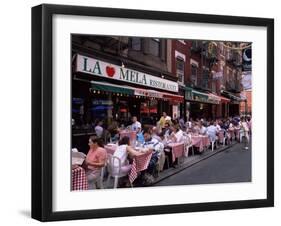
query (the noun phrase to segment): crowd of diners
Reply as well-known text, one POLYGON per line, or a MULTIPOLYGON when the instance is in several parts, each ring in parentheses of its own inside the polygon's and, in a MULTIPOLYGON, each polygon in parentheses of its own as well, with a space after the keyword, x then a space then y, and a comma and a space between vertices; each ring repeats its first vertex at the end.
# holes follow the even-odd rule
MULTIPOLYGON (((164 112, 162 116, 156 125, 148 126, 143 126, 138 120, 136 116, 132 116, 132 124, 126 128, 119 127, 118 123, 114 121, 105 129, 101 120, 94 127, 96 135, 89 137, 89 150, 83 165, 86 170, 86 174, 90 188, 100 188, 96 179, 100 174, 101 170, 106 164, 108 157, 107 151, 104 147, 104 143, 115 143, 119 145, 112 156, 119 157, 121 165, 121 174, 127 176, 131 169, 132 159, 136 156, 143 154, 144 152, 151 151, 152 155, 147 168, 138 178, 136 184, 143 186, 152 182, 157 175, 156 167, 162 155, 164 159, 170 161, 170 166, 176 167, 177 162, 171 162, 171 152, 168 150, 167 143, 172 142, 176 143, 187 142, 191 143, 191 135, 201 135, 208 136, 211 141, 215 141, 219 132, 223 132, 227 142, 229 142, 233 139, 239 139, 238 137, 234 138, 229 136, 232 130, 239 131, 245 139, 245 147, 247 150, 250 139, 251 127, 251 116, 220 118, 213 120, 206 120, 205 118, 197 119, 191 119, 185 122, 182 118, 173 119, 164 112), (120 132, 124 130, 136 131, 136 140, 132 141, 127 135, 120 138, 120 132)), ((124 176, 123 186, 129 186, 128 181, 124 176)))

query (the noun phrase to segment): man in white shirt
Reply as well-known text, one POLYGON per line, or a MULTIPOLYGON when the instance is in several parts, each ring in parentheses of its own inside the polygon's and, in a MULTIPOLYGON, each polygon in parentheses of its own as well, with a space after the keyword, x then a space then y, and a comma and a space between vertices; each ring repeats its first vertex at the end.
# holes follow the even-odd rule
POLYGON ((207 129, 202 123, 201 121, 199 124, 200 131, 199 129, 199 134, 204 135, 206 134, 207 129))
POLYGON ((138 117, 134 116, 132 118, 133 125, 132 123, 131 128, 132 131, 136 131, 137 133, 141 131, 142 126, 140 122, 136 120, 138 119, 136 118, 138 117))
POLYGON ((98 137, 102 137, 103 131, 104 130, 102 126, 103 124, 102 120, 101 122, 100 120, 97 125, 95 127, 95 132, 98 137))
POLYGON ((180 128, 179 125, 175 125, 171 128, 173 128, 173 132, 172 135, 171 135, 174 141, 175 142, 177 142, 178 143, 183 141, 183 132, 180 128))
POLYGON ((214 127, 214 123, 215 122, 211 121, 209 126, 207 128, 206 134, 208 135, 211 141, 215 141, 216 139, 217 129, 215 125, 214 127))

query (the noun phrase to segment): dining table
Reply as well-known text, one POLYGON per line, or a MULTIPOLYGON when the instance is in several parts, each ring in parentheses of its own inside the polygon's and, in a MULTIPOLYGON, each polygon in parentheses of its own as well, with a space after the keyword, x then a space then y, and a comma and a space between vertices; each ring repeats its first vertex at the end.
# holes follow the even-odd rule
POLYGON ((193 146, 198 148, 199 150, 199 152, 203 152, 204 148, 208 147, 210 144, 210 140, 208 136, 206 135, 197 135, 193 134, 192 136, 191 134, 191 138, 192 144, 193 146))
POLYGON ((88 183, 85 171, 82 167, 78 166, 76 168, 72 169, 72 176, 71 183, 72 181, 71 189, 72 191, 77 190, 88 190, 88 183))
POLYGON ((147 169, 148 166, 152 155, 152 151, 148 151, 141 154, 142 155, 134 156, 131 170, 128 176, 129 176, 129 180, 131 184, 132 184, 137 177, 138 177, 138 173, 147 169))
POLYGON ((184 156, 184 143, 182 142, 176 143, 177 142, 173 143, 168 143, 167 145, 170 149, 171 147, 172 158, 172 162, 175 162, 176 159, 180 157, 184 156))

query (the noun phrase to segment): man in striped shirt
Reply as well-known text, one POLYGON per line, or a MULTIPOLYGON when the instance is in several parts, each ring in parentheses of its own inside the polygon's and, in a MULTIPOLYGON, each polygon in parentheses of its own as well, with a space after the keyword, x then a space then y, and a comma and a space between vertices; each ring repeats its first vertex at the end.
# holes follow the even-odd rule
POLYGON ((147 129, 145 129, 144 132, 144 137, 145 141, 143 145, 143 147, 148 149, 152 151, 152 156, 147 169, 147 173, 152 174, 160 157, 162 150, 163 152, 164 147, 163 143, 159 142, 157 139, 153 138, 152 137, 151 130, 147 129))

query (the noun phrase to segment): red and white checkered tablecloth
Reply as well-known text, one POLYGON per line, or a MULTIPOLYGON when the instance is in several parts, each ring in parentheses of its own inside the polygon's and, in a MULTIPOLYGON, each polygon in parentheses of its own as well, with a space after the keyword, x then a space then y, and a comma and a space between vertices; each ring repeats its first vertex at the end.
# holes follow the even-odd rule
POLYGON ((192 140, 192 144, 194 147, 198 147, 200 152, 202 152, 204 147, 203 145, 202 138, 198 135, 192 135, 191 140, 192 140))
POLYGON ((192 135, 191 139, 192 141, 192 145, 199 148, 200 153, 201 152, 205 149, 203 148, 208 146, 209 144, 210 146, 210 140, 208 136, 200 135, 192 135))
POLYGON ((224 131, 219 131, 218 134, 218 138, 220 143, 222 143, 224 139, 224 131))
POLYGON ((202 139, 203 147, 208 147, 210 144, 210 140, 208 136, 206 135, 200 135, 202 139))
POLYGON ((78 167, 74 169, 72 169, 72 186, 71 190, 88 190, 88 183, 85 171, 82 167, 78 167))
POLYGON ((175 158, 182 157, 184 154, 184 143, 171 143, 167 145, 170 147, 171 147, 172 155, 172 160, 173 162, 177 159, 175 158))
POLYGON ((129 174, 129 179, 132 184, 133 182, 137 177, 138 172, 142 171, 147 169, 149 163, 152 155, 152 154, 151 150, 150 152, 147 152, 141 155, 137 156, 134 157, 132 166, 131 170, 129 174))

